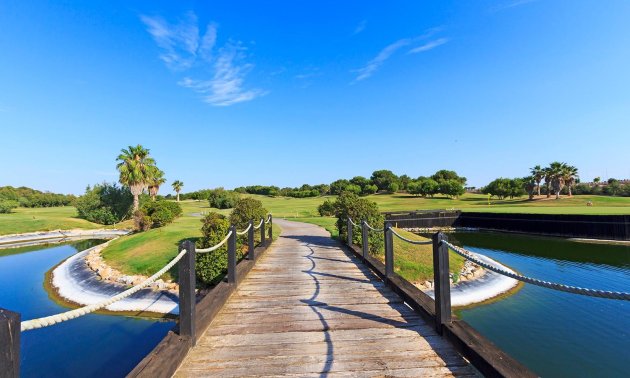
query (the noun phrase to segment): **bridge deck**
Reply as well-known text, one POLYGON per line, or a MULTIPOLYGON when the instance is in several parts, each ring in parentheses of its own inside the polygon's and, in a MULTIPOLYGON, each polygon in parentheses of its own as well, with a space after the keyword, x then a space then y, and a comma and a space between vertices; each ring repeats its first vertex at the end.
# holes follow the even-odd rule
POLYGON ((342 251, 323 229, 309 224, 279 221, 283 230, 282 236, 260 260, 199 340, 197 346, 190 351, 176 373, 176 377, 203 376, 449 376, 475 375, 475 371, 462 357, 395 294, 391 291, 368 269, 342 251))

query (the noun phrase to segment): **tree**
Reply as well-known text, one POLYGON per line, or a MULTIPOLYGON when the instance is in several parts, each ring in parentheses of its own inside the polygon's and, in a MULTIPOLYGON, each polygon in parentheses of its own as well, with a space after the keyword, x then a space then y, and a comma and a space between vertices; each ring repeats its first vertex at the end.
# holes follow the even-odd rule
POLYGON ((545 167, 543 170, 544 178, 546 189, 546 194, 547 198, 550 198, 551 194, 551 187, 553 179, 553 173, 550 167, 545 167))
POLYGON ((398 192, 399 188, 399 184, 396 182, 392 182, 388 187, 388 191, 391 193, 395 193, 398 192))
POLYGON ((171 184, 173 189, 177 194, 177 202, 179 202, 180 198, 180 192, 184 185, 184 183, 183 182, 179 180, 176 180, 171 184))
POLYGON ((565 172, 567 168, 567 164, 565 163, 559 162, 555 161, 557 162, 552 162, 549 166, 549 173, 551 180, 551 186, 556 196, 556 200, 560 198, 560 193, 565 185, 565 172))
POLYGON ((361 187, 362 190, 365 186, 370 184, 370 180, 362 176, 354 176, 350 181, 350 183, 358 186, 361 187))
POLYGON ((110 225, 120 222, 130 214, 130 209, 133 201, 133 197, 128 187, 120 187, 115 184, 104 183, 98 184, 93 187, 88 186, 84 195, 77 199, 75 205, 77 209, 79 217, 95 223, 110 225))
POLYGON ((424 197, 428 196, 432 197, 440 191, 440 186, 438 182, 430 178, 425 178, 418 181, 420 187, 419 188, 420 194, 424 197))
POLYGON ((399 181, 400 189, 403 190, 408 190, 408 186, 412 181, 412 180, 408 175, 404 174, 399 177, 399 181))
POLYGON ((160 186, 166 182, 166 179, 162 176, 164 176, 164 172, 160 170, 156 167, 152 173, 148 183, 148 190, 151 197, 152 201, 155 201, 159 190, 160 186))
POLYGON ((153 173, 156 168, 155 161, 149 154, 149 150, 140 145, 134 146, 129 146, 128 149, 122 149, 120 154, 116 160, 118 161, 117 168, 120 174, 119 181, 122 185, 128 186, 133 196, 133 212, 139 209, 139 196, 147 187, 153 173))
POLYGON ((250 220, 256 222, 267 217, 267 210, 262 206, 262 202, 253 198, 242 198, 237 200, 233 210, 229 217, 230 223, 236 226, 239 231, 247 227, 250 220))
POLYGON ((533 180, 536 184, 537 191, 537 195, 540 196, 541 195, 540 190, 540 184, 543 179, 545 176, 545 171, 540 165, 536 165, 536 166, 530 169, 531 176, 533 180))
POLYGON ((370 179, 373 184, 376 185, 379 191, 383 191, 388 190, 390 185, 398 182, 398 178, 392 171, 388 170, 378 170, 373 172, 370 179))
POLYGON ((368 184, 362 188, 361 195, 364 196, 375 194, 378 190, 377 186, 372 184, 368 184))
POLYGON ((435 174, 431 176, 431 178, 439 183, 442 181, 451 180, 455 180, 459 182, 464 186, 466 183, 467 179, 464 177, 459 176, 455 171, 447 170, 440 170, 435 173, 435 174))
POLYGON ((330 193, 333 195, 337 195, 344 191, 346 187, 346 186, 351 185, 349 181, 344 179, 340 179, 335 181, 330 184, 330 193))
POLYGON ((565 164, 561 171, 562 177, 566 186, 567 186, 568 192, 568 196, 571 197, 572 193, 571 188, 575 185, 576 181, 578 178, 578 170, 576 167, 568 165, 565 164))
POLYGON ((600 183, 601 179, 600 177, 595 177, 593 180, 594 183, 596 184, 600 183))
POLYGON ((523 184, 523 188, 524 188, 528 195, 529 200, 533 200, 534 198, 534 193, 536 189, 540 192, 540 181, 537 182, 535 178, 532 176, 528 176, 522 179, 523 184))
MULTIPOLYGON (((376 203, 367 199, 358 197, 355 193, 343 192, 336 200, 333 204, 335 215, 337 218, 336 226, 339 231, 339 237, 344 241, 347 237, 347 220, 349 216, 356 224, 364 220, 373 227, 381 227, 384 223, 384 217, 380 212, 376 203)), ((369 251, 375 254, 382 253, 383 243, 383 232, 370 232, 368 238, 369 251)), ((358 229, 353 234, 353 242, 358 245, 362 244, 362 234, 358 229)))
POLYGON ((463 185, 460 180, 454 179, 443 180, 443 181, 439 182, 439 192, 449 197, 453 198, 457 198, 465 193, 465 189, 463 185))

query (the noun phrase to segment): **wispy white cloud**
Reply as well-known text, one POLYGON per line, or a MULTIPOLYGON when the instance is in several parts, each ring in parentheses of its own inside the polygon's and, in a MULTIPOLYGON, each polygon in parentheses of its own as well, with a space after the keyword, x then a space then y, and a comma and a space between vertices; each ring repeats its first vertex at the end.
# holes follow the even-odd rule
POLYGON ((490 11, 495 12, 511 8, 517 7, 538 1, 539 0, 513 0, 511 1, 505 2, 501 4, 499 4, 491 8, 490 11))
POLYGON ((190 88, 203 95, 204 101, 215 106, 229 106, 240 102, 249 101, 267 93, 258 89, 253 89, 247 90, 243 88, 244 77, 253 66, 250 64, 240 64, 239 62, 243 57, 243 47, 230 43, 219 50, 218 55, 214 63, 214 75, 212 79, 208 80, 197 80, 187 77, 180 81, 178 84, 186 88, 190 88))
POLYGON ((447 38, 441 38, 434 40, 426 43, 422 45, 409 50, 409 53, 413 54, 428 51, 433 49, 448 42, 450 40, 447 38))
POLYGON ((359 34, 360 33, 365 30, 365 29, 367 25, 367 20, 362 20, 356 27, 353 33, 353 35, 359 34))
POLYGON ((195 13, 189 12, 177 24, 170 24, 160 17, 140 16, 142 21, 158 46, 161 50, 160 59, 171 69, 189 74, 177 83, 202 94, 205 102, 217 106, 227 106, 237 103, 251 100, 265 93, 258 89, 244 89, 245 76, 253 68, 253 64, 243 63, 246 49, 238 42, 229 42, 214 53, 217 42, 217 26, 214 22, 207 24, 201 35, 195 13), (206 69, 209 63, 212 76, 209 80, 192 78, 194 69, 200 66, 206 69))
MULTIPOLYGON (((387 46, 382 50, 362 68, 352 71, 357 74, 354 82, 365 80, 370 77, 395 53, 402 48, 415 45, 441 31, 443 28, 432 28, 423 34, 412 38, 403 38, 387 46)), ((417 53, 430 50, 448 42, 448 38, 440 38, 435 40, 427 42, 422 45, 412 48, 408 53, 417 53)))

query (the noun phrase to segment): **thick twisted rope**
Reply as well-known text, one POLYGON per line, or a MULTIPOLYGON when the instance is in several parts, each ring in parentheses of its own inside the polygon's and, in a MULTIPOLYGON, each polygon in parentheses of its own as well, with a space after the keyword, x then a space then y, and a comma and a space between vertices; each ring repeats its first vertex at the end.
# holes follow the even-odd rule
POLYGON ((271 216, 270 214, 265 222, 265 224, 268 224, 271 220, 271 216))
POLYGON ((238 232, 235 233, 238 235, 243 235, 247 233, 252 226, 251 222, 246 229, 242 231, 238 232))
POLYGON ((355 227, 359 227, 361 226, 353 222, 354 221, 350 218, 348 218, 348 220, 351 224, 351 225, 355 227))
POLYGON ((256 230, 260 228, 264 222, 264 219, 261 219, 259 224, 253 228, 256 230))
POLYGON ((413 240, 406 238, 399 234, 391 227, 389 228, 394 235, 395 235, 400 239, 411 244, 420 245, 425 245, 434 243, 431 241, 433 240, 425 240, 421 241, 417 240, 413 240))
POLYGON ((456 253, 478 265, 502 275, 527 283, 560 291, 582 295, 594 297, 623 300, 630 300, 630 293, 583 288, 556 283, 541 280, 506 271, 475 258, 472 252, 443 240, 442 243, 443 243, 456 253))
POLYGON ((196 253, 206 253, 214 251, 221 247, 222 245, 226 243, 232 234, 232 231, 230 231, 223 240, 214 246, 204 249, 196 249, 196 253))
POLYGON ((384 229, 377 229, 371 226, 366 222, 365 223, 369 230, 377 232, 384 232, 384 229))
POLYGON ((54 315, 25 321, 21 322, 21 331, 25 331, 45 327, 69 320, 91 313, 130 296, 149 285, 155 281, 170 269, 186 254, 187 250, 182 250, 177 256, 161 269, 153 275, 141 283, 117 295, 95 304, 85 306, 77 309, 54 315))

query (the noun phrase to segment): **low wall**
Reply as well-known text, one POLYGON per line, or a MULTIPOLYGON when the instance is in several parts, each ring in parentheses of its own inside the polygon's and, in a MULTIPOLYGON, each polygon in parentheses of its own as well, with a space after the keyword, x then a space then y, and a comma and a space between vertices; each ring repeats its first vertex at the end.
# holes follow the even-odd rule
POLYGON ((416 211, 404 213, 385 213, 386 220, 391 222, 395 226, 403 228, 462 227, 546 235, 568 237, 614 240, 630 240, 630 215, 573 215, 539 214, 517 214, 474 212, 448 211, 430 211, 422 212, 416 211))

